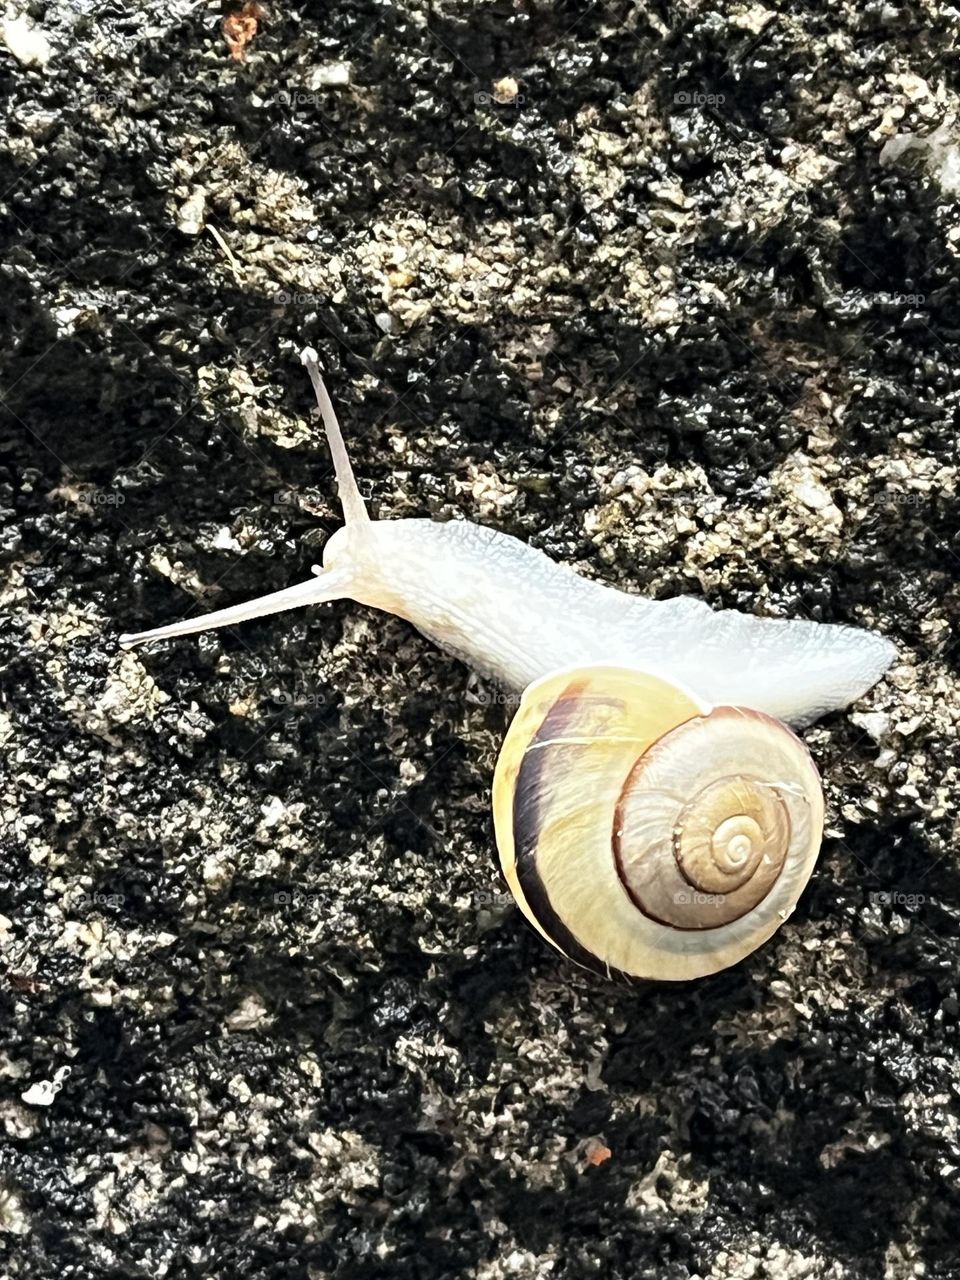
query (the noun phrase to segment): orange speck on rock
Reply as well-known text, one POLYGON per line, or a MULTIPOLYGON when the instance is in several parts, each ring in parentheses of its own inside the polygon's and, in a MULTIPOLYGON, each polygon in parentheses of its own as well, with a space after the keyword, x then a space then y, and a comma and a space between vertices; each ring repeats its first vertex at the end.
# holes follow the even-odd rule
POLYGON ((223 18, 222 29, 231 57, 238 62, 244 61, 246 47, 256 35, 259 24, 266 16, 266 9, 255 0, 246 0, 241 5, 230 12, 223 18))
POLYGON ((586 1151, 585 1156, 587 1164, 594 1167, 601 1165, 611 1158, 612 1152, 610 1148, 599 1142, 590 1145, 586 1151))

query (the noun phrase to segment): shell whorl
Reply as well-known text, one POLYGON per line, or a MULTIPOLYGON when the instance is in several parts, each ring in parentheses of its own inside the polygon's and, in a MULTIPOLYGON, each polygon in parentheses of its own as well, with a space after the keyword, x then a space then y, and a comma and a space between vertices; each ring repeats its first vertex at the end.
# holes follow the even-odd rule
POLYGON ((570 958, 595 970, 672 981, 703 976, 737 962, 767 939, 791 912, 815 864, 822 832, 823 806, 818 776, 805 747, 788 728, 760 713, 728 706, 713 709, 654 674, 626 668, 592 667, 553 674, 527 688, 497 764, 493 794, 496 834, 504 873, 523 911, 544 936, 570 958))

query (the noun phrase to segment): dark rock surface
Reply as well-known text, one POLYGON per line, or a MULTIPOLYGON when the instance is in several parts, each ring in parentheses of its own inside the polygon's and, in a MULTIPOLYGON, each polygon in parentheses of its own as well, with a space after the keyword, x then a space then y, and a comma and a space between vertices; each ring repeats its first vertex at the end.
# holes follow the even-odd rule
POLYGON ((957 11, 947 4, 830 3, 776 13, 759 5, 273 4, 241 65, 230 60, 213 5, 50 2, 26 6, 50 42, 45 66, 13 28, 1 49, 0 344, 2 991, 0 998, 0 1274, 12 1277, 703 1277, 946 1277, 958 1275, 958 622, 957 407, 960 396, 960 222, 954 197, 915 153, 881 165, 881 146, 897 132, 927 133, 958 110, 957 11), (300 581, 338 520, 329 463, 296 352, 308 340, 320 349, 357 463, 379 515, 464 515, 529 539, 586 572, 650 594, 701 593, 714 604, 873 625, 897 641, 902 662, 861 705, 808 731, 832 813, 820 866, 795 915, 770 944, 733 971, 682 989, 621 990, 571 968, 548 950, 500 895, 487 795, 506 712, 467 672, 395 619, 339 604, 121 656, 115 635, 300 581))

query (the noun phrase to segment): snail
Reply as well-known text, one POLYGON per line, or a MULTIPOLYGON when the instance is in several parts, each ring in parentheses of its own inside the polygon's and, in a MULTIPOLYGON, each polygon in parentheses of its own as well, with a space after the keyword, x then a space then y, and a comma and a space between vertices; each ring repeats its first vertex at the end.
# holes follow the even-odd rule
POLYGON ((593 666, 552 673, 528 687, 507 733, 495 770, 493 789, 494 822, 502 869, 517 903, 530 922, 566 957, 604 974, 676 980, 701 977, 738 962, 768 938, 792 910, 813 869, 821 841, 824 809, 818 774, 804 745, 786 726, 762 713, 739 707, 711 707, 692 692, 639 669, 593 666))
POLYGON ((700 977, 737 962, 767 939, 791 912, 817 860, 823 825, 822 789, 809 753, 792 731, 853 702, 881 677, 896 653, 887 639, 854 626, 757 617, 732 610, 716 611, 688 595, 655 602, 588 579, 510 535, 466 521, 371 520, 355 479, 340 427, 312 348, 301 354, 312 382, 333 460, 345 525, 331 535, 312 579, 242 604, 120 638, 123 647, 229 625, 291 608, 346 598, 402 616, 443 648, 522 697, 498 758, 493 785, 494 824, 503 872, 522 911, 541 934, 569 959, 603 973, 670 981, 700 977))

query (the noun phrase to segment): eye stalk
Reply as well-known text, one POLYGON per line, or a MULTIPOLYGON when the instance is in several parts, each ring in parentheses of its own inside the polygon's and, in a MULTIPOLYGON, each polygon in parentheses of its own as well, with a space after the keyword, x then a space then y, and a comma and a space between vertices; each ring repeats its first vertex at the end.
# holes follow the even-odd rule
POLYGON ((256 599, 195 618, 186 618, 176 623, 136 633, 124 633, 119 638, 120 647, 127 649, 156 640, 172 638, 224 627, 294 608, 336 600, 351 595, 355 577, 354 571, 341 553, 350 540, 362 535, 369 523, 369 518, 352 469, 338 420, 320 373, 317 352, 308 346, 301 353, 301 360, 307 370, 313 386, 334 464, 339 494, 346 524, 329 539, 324 556, 324 567, 313 566, 314 578, 256 599))

